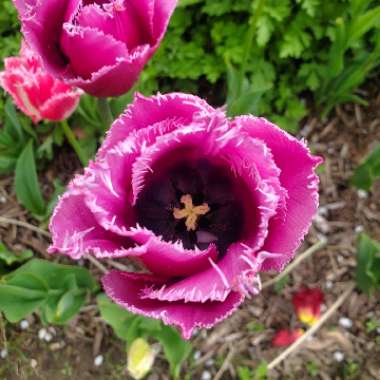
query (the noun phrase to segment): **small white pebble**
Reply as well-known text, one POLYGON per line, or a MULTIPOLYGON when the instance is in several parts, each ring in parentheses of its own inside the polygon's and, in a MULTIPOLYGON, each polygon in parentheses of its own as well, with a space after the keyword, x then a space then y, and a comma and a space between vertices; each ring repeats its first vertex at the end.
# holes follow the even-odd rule
POLYGON ((199 360, 201 356, 201 351, 197 350, 198 351, 195 351, 193 356, 194 360, 199 360))
POLYGON ((8 356, 8 350, 5 348, 1 350, 0 352, 0 356, 3 360, 4 359, 8 356))
POLYGON ((364 199, 368 198, 368 193, 366 191, 362 190, 358 190, 357 193, 357 194, 360 199, 364 199))
POLYGON ((351 328, 353 324, 352 320, 348 319, 350 318, 345 317, 341 317, 339 320, 339 325, 344 328, 349 329, 351 328))
POLYGON ((30 364, 32 368, 36 368, 38 364, 37 360, 35 359, 31 359, 30 364))
POLYGON ((379 335, 380 333, 380 327, 378 327, 377 329, 376 327, 376 331, 379 335))
POLYGON ((363 232, 364 231, 364 227, 362 225, 358 225, 356 226, 355 227, 354 232, 357 234, 359 234, 363 232))
POLYGON ((212 367, 214 365, 214 361, 213 359, 209 359, 205 362, 205 366, 210 367, 212 367))
POLYGON ((331 289, 333 286, 333 282, 331 281, 326 281, 325 285, 326 289, 331 289))
POLYGON ((206 370, 204 371, 203 371, 201 376, 201 380, 211 380, 212 376, 210 372, 206 370))
POLYGON ((51 333, 47 332, 46 333, 44 337, 44 340, 47 342, 51 342, 53 337, 51 333))
POLYGON ((335 361, 339 362, 339 363, 343 361, 345 357, 343 353, 339 351, 335 351, 337 352, 334 352, 334 357, 335 361))
POLYGON ((44 340, 47 333, 47 330, 45 328, 41 328, 38 333, 38 337, 40 340, 44 340))
POLYGON ((0 196, 0 203, 6 203, 7 200, 6 197, 2 196, 0 196))
POLYGON ((20 328, 23 330, 27 330, 29 327, 29 322, 26 320, 22 320, 20 323, 20 328))
POLYGON ((99 355, 95 357, 94 361, 94 365, 97 367, 101 366, 103 363, 104 359, 103 355, 99 355))
POLYGON ((337 255, 337 257, 336 257, 338 262, 341 263, 344 261, 344 257, 341 255, 337 255))
POLYGON ((328 212, 327 208, 324 206, 320 206, 318 210, 318 214, 322 216, 327 216, 328 212))

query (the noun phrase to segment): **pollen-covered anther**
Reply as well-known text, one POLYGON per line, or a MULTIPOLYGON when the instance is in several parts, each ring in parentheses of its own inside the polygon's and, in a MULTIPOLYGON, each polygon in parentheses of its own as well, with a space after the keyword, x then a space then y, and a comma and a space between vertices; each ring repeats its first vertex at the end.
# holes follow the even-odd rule
POLYGON ((180 201, 185 207, 182 209, 177 208, 173 208, 173 215, 175 219, 182 219, 186 218, 185 224, 188 232, 192 230, 195 231, 197 227, 197 222, 199 217, 206 214, 211 210, 207 203, 202 203, 204 204, 198 206, 194 206, 193 203, 192 197, 189 193, 181 197, 180 201))

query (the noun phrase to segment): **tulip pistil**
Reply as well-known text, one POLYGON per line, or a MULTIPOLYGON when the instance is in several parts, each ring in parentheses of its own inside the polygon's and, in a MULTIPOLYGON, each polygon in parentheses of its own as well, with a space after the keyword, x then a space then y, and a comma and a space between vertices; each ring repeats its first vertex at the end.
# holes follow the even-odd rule
POLYGON ((182 219, 186 218, 185 223, 187 231, 195 231, 197 227, 197 222, 199 217, 206 214, 211 210, 207 203, 202 203, 204 204, 198 206, 194 206, 192 197, 189 193, 181 197, 180 201, 185 207, 181 209, 177 208, 173 208, 173 215, 175 219, 182 219))

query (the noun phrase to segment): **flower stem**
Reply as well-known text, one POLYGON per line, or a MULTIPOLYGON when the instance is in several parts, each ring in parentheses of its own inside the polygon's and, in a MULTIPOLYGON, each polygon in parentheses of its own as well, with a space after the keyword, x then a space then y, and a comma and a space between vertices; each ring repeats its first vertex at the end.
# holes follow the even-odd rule
POLYGON ((74 134, 71 129, 66 120, 65 120, 61 122, 62 129, 67 139, 67 140, 77 155, 81 162, 83 166, 86 166, 88 162, 87 158, 79 144, 74 134))
POLYGON ((239 88, 238 95, 240 95, 244 78, 245 72, 246 74, 246 69, 251 52, 254 38, 255 34, 256 25, 259 18, 263 10, 266 0, 259 0, 259 2, 256 10, 252 16, 250 20, 250 24, 246 36, 244 47, 244 53, 242 62, 240 70, 239 81, 239 88))
POLYGON ((112 112, 108 100, 104 97, 100 97, 99 99, 98 97, 98 102, 99 112, 102 119, 107 130, 110 127, 114 120, 112 112))

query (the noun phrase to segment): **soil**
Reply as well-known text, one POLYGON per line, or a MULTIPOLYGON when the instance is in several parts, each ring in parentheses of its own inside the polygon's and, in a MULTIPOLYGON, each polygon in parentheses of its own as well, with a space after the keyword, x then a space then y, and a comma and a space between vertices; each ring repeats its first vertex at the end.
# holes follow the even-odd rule
MULTIPOLYGON (((337 108, 328 120, 322 121, 315 117, 308 118, 301 130, 300 137, 305 137, 314 152, 324 157, 325 162, 320 174, 320 210, 300 252, 324 237, 328 239, 327 246, 310 257, 293 270, 281 286, 267 288, 257 297, 247 301, 231 318, 208 331, 200 331, 193 340, 194 354, 184 367, 181 379, 238 379, 237 368, 243 366, 255 368, 263 361, 270 362, 283 350, 271 347, 271 339, 278 329, 298 326, 291 304, 291 295, 303 285, 320 287, 325 293, 324 309, 328 308, 342 293, 355 276, 357 234, 362 230, 375 239, 380 240, 380 183, 376 184, 370 193, 358 191, 349 183, 353 171, 374 145, 380 142, 380 94, 375 86, 363 93, 371 103, 367 107, 350 104, 337 108)), ((37 338, 43 325, 35 314, 28 319, 29 327, 23 331, 19 325, 6 325, 1 338, 1 348, 7 342, 9 355, 0 361, 0 380, 96 379, 111 380, 128 378, 125 369, 126 356, 124 344, 113 336, 111 329, 102 322, 95 305, 93 300, 66 327, 55 327, 50 332, 53 339, 49 343, 37 338), (104 356, 103 365, 95 366, 94 358, 100 354, 104 356)), ((368 296, 355 289, 350 297, 337 312, 302 347, 268 373, 270 379, 380 379, 380 332, 369 328, 368 322, 375 321, 380 322, 380 293, 368 296), (350 328, 342 327, 338 320, 343 317, 353 322, 350 328)), ((0 224, 0 239, 10 248, 16 250, 32 248, 38 256, 61 262, 69 262, 61 256, 50 257, 46 253, 48 239, 22 227, 0 224)), ((53 179, 57 176, 66 184, 80 165, 68 148, 58 152, 53 164, 41 179, 45 183, 44 193, 51 193, 53 179)), ((0 216, 37 224, 16 201, 13 186, 13 178, 0 178, 0 216)), ((149 379, 168 379, 168 365, 160 354, 149 379)), ((99 269, 86 262, 95 276, 100 276, 99 269)), ((263 282, 273 276, 263 275, 263 282)))

